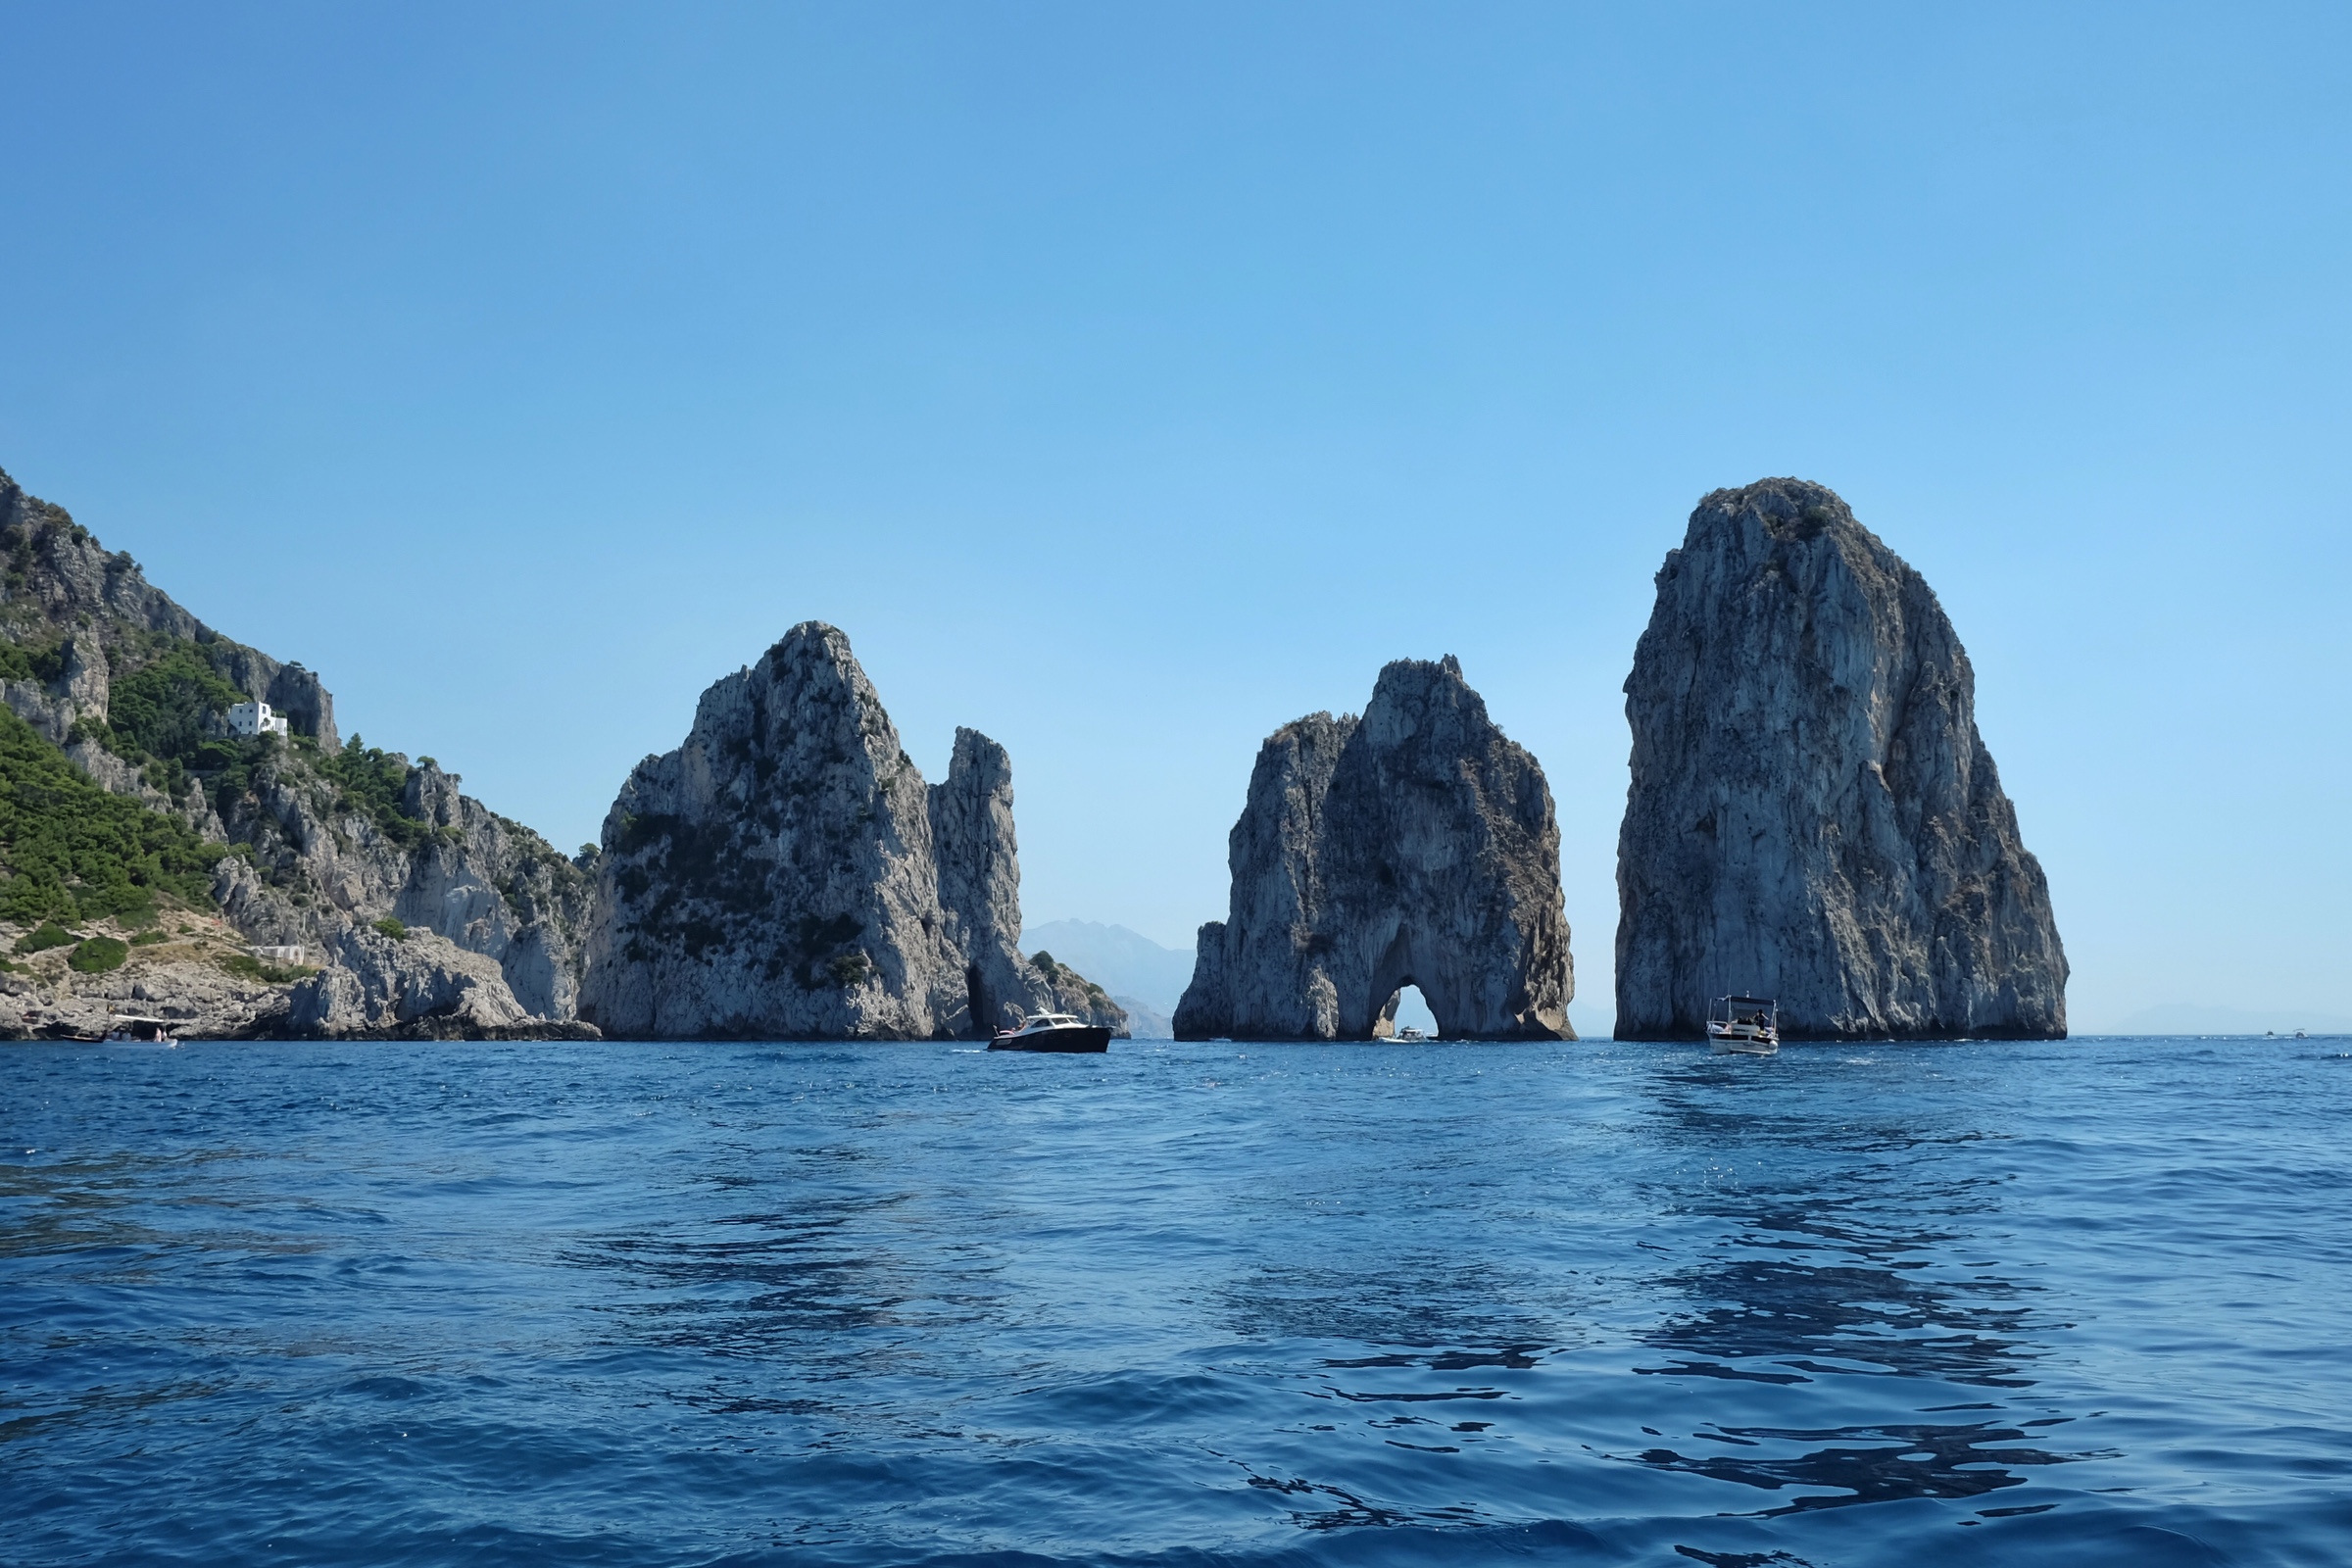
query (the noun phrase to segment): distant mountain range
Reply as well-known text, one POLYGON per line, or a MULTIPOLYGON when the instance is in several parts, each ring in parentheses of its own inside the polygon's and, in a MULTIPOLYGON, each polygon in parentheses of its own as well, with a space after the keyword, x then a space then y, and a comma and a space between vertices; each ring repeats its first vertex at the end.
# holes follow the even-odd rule
POLYGON ((1027 956, 1045 952, 1105 989, 1130 1015, 1130 1028, 1137 1038, 1167 1037, 1176 1004, 1192 977, 1195 956, 1191 950, 1170 949, 1121 925, 1066 919, 1025 927, 1018 945, 1027 956))

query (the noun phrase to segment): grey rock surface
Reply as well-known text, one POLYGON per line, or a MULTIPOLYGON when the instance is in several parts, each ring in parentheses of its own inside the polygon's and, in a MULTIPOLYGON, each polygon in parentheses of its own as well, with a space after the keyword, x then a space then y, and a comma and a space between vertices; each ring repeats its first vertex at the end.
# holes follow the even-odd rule
POLYGON ((1051 1000, 1054 989, 1018 954, 1018 875, 1009 765, 1003 749, 974 731, 959 731, 948 781, 928 789, 841 631, 813 621, 796 626, 756 662, 706 691, 684 745, 637 766, 604 824, 596 921, 589 939, 580 1011, 610 1036, 654 1038, 907 1039, 976 1036, 1051 1000))
POLYGON ((404 777, 399 840, 380 819, 350 802, 301 755, 278 751, 254 769, 249 790, 212 804, 218 836, 247 847, 251 855, 220 862, 214 889, 224 912, 254 940, 331 946, 343 930, 390 916, 498 961, 514 994, 533 1016, 563 1019, 574 1016, 580 956, 594 896, 593 880, 533 833, 460 792, 460 777, 395 754, 383 754, 383 767, 404 777))
POLYGON ((949 943, 964 958, 966 995, 974 1034, 1017 1026, 1023 1012, 1045 1004, 1048 999, 1042 980, 1016 948, 1020 932, 1019 878, 1009 758, 1002 746, 974 730, 958 726, 947 781, 929 788, 927 803, 940 906, 949 943))
MULTIPOLYGON (((119 1013, 165 1018, 183 1039, 238 1039, 281 1031, 289 1001, 286 985, 225 972, 220 958, 245 951, 225 922, 206 921, 198 938, 157 947, 133 947, 124 967, 101 974, 80 974, 70 969, 68 948, 17 959, 14 971, 0 976, 0 1039, 55 1039, 103 1036, 119 1013)), ((125 934, 101 924, 88 927, 82 934, 125 934)), ((0 940, 12 942, 21 930, 0 930, 0 940)))
POLYGON ((582 1012, 609 1035, 625 1037, 920 1038, 970 1032, 966 979, 940 906, 925 786, 842 633, 813 622, 795 627, 754 665, 716 682, 702 697, 689 735, 680 749, 638 764, 604 824, 597 921, 591 935, 582 1012))
POLYGON ((1559 839, 1550 794, 1535 759, 1502 734, 1451 657, 1440 662, 1397 661, 1384 668, 1362 718, 1317 713, 1285 726, 1264 743, 1228 848, 1232 881, 1229 918, 1200 927, 1195 972, 1172 1021, 1178 1039, 1374 1039, 1391 1033, 1397 992, 1418 985, 1447 1038, 1574 1038, 1565 1014, 1575 985, 1559 875, 1559 839))
POLYGON ((2022 844, 2014 810, 1974 722, 1973 669, 1930 587, 1823 486, 1776 478, 1705 497, 1657 576, 1657 601, 1625 687, 1633 743, 1628 806, 1620 837, 1616 1035, 1622 1039, 1700 1039, 1710 998, 1733 991, 1777 997, 1786 1038, 2063 1037, 2067 968, 2041 867, 2022 844))
POLYGON ((1036 964, 1021 952, 1020 881, 1009 756, 1001 745, 973 729, 958 727, 947 781, 929 788, 928 803, 941 906, 951 943, 964 958, 967 999, 975 1038, 1018 1025, 1027 1014, 1040 1010, 1065 1011, 1111 1028, 1115 1036, 1128 1034, 1126 1011, 1101 988, 1067 966, 1036 964))
POLYGON ((429 1020, 445 1025, 452 1034, 467 1037, 495 1034, 527 1024, 532 1017, 515 999, 496 962, 430 932, 417 931, 397 939, 368 928, 350 928, 339 934, 327 966, 292 988, 285 1030, 297 1036, 334 1038, 382 1034, 429 1020))

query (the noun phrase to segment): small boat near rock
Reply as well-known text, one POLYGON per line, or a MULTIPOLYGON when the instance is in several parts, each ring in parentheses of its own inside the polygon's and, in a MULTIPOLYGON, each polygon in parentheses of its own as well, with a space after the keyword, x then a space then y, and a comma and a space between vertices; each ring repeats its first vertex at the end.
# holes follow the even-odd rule
POLYGON ((115 1014, 107 1033, 102 1038, 102 1043, 119 1044, 140 1044, 176 1047, 179 1043, 172 1031, 172 1021, 163 1018, 122 1014, 115 1014))
POLYGON ((1711 1049, 1715 1054, 1732 1054, 1774 1055, 1778 1053, 1777 1000, 1735 995, 1715 999, 1706 1026, 1711 1049))
POLYGON ((1040 1012, 1027 1018, 1018 1029, 999 1031, 989 1044, 988 1050, 1058 1053, 1106 1053, 1111 1031, 1108 1025, 1088 1024, 1067 1013, 1040 1012))

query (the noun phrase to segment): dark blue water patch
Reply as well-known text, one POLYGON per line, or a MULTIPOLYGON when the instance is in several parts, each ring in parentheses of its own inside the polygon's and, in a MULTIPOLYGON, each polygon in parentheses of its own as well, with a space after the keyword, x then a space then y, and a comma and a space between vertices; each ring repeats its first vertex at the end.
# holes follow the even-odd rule
POLYGON ((1105 1058, 1025 1058, 933 1046, 20 1046, 0 1054, 0 1520, 10 1563, 2337 1563, 2352 1541, 2352 1370, 2339 1326, 2352 1276, 2346 1074, 2309 1043, 2102 1041, 2053 1045, 1805 1047, 1758 1063, 1669 1046, 1454 1048, 1121 1045, 1105 1058))

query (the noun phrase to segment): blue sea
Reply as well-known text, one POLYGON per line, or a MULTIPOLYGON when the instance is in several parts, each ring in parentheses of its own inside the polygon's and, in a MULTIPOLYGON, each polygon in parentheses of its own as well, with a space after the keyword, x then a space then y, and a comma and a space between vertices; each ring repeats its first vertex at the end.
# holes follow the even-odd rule
POLYGON ((2100 1040, 2051 1044, 1793 1046, 1767 1061, 1660 1045, 1288 1046, 1119 1042, 1102 1058, 992 1054, 950 1045, 16 1045, 0 1061, 0 1559, 12 1564, 2342 1564, 2352 1552, 2352 1041, 2100 1040))

